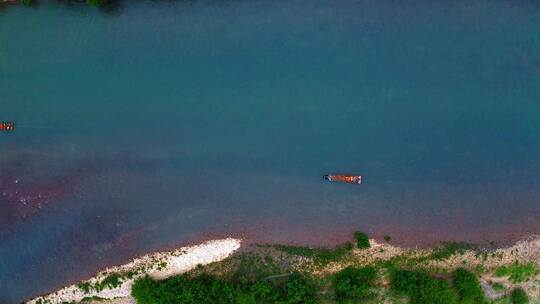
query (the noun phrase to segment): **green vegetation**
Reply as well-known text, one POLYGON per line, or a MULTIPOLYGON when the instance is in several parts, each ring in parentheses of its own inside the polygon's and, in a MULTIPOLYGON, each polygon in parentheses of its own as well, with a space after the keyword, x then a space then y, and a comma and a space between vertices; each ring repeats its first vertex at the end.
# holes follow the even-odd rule
POLYGON ((85 297, 79 302, 81 303, 101 301, 107 300, 105 299, 97 296, 93 296, 91 297, 85 297))
POLYGON ((122 274, 118 273, 111 273, 101 281, 98 283, 94 284, 94 289, 99 292, 105 288, 109 288, 110 289, 115 288, 121 285, 123 277, 124 277, 122 274))
POLYGON ((274 248, 290 255, 308 257, 313 259, 315 263, 322 265, 326 265, 330 262, 335 261, 345 256, 351 252, 353 247, 351 243, 345 243, 345 244, 337 246, 333 248, 320 248, 302 247, 283 245, 278 245, 274 246, 274 248))
POLYGON ((357 247, 361 249, 366 249, 370 248, 370 245, 368 236, 364 233, 360 231, 356 231, 354 234, 354 236, 357 242, 357 247))
POLYGON ((88 293, 93 290, 99 292, 106 288, 112 289, 120 286, 125 278, 132 278, 136 273, 131 271, 129 272, 115 272, 111 273, 98 283, 92 284, 89 282, 81 282, 77 284, 77 287, 85 293, 88 293))
POLYGON ((531 277, 539 273, 538 267, 533 263, 523 264, 515 263, 508 266, 502 266, 497 269, 495 274, 499 277, 508 276, 513 283, 517 283, 527 281, 531 277))
POLYGON ((85 293, 89 293, 93 288, 92 284, 91 284, 88 282, 81 282, 77 284, 78 288, 82 290, 85 293))
POLYGON ((347 303, 368 298, 373 295, 372 289, 374 286, 375 281, 377 277, 377 270, 373 267, 369 267, 358 268, 348 267, 335 274, 332 281, 333 286, 338 303, 347 303))
POLYGON ((475 304, 481 304, 485 302, 484 294, 479 282, 475 274, 463 268, 460 268, 455 271, 454 276, 454 287, 462 303, 475 304))
POLYGON ((470 244, 459 242, 443 242, 442 246, 439 247, 435 249, 429 258, 431 259, 438 260, 442 260, 446 259, 455 254, 462 254, 466 250, 474 249, 474 247, 470 244))
POLYGON ((484 266, 480 264, 478 265, 476 265, 475 268, 475 273, 479 275, 484 273, 486 270, 484 266))
MULTIPOLYGON (((316 248, 279 245, 257 245, 250 251, 234 255, 218 263, 200 265, 189 273, 157 281, 146 276, 137 278, 132 288, 132 294, 138 304, 203 304, 207 303, 226 304, 317 304, 352 304, 356 303, 377 304, 382 303, 405 304, 519 304, 528 303, 527 295, 520 287, 498 299, 487 300, 477 276, 487 271, 483 265, 471 263, 469 269, 461 268, 451 271, 460 260, 452 261, 451 266, 441 266, 429 260, 444 260, 453 255, 475 247, 462 243, 450 242, 432 251, 404 251, 388 259, 373 252, 352 253, 354 245, 350 242, 331 248, 316 248), (346 267, 334 274, 334 267, 346 267), (330 262, 338 262, 326 267, 330 262)), ((131 272, 110 273, 97 283, 79 283, 79 288, 86 292, 118 287, 125 278, 131 278, 142 270, 131 272)), ((525 281, 540 271, 535 264, 516 264, 496 269, 497 276, 507 276, 514 282, 525 281)), ((365 234, 357 231, 354 235, 359 248, 363 248, 370 243, 365 234)), ((500 283, 493 283, 492 288, 497 291, 505 291, 505 286, 500 283)), ((156 259, 153 263, 159 268, 167 267, 166 263, 156 259)), ((486 255, 486 259, 499 258, 499 253, 486 255)), ((476 258, 484 255, 478 250, 476 258)))
POLYGON ((232 273, 232 278, 236 281, 240 283, 248 283, 254 281, 260 280, 267 277, 285 272, 288 270, 283 270, 276 266, 273 260, 268 258, 263 259, 259 256, 254 254, 244 254, 239 257, 232 273))
POLYGON ((20 0, 20 2, 24 5, 30 5, 34 2, 31 0, 20 0))
POLYGON ((383 238, 385 242, 389 243, 391 240, 391 236, 387 235, 383 235, 385 236, 383 238))
POLYGON ((310 282, 300 275, 296 273, 286 278, 283 282, 271 282, 267 280, 262 280, 246 283, 240 283, 233 280, 223 280, 204 274, 193 278, 183 275, 172 277, 162 281, 155 281, 147 276, 136 280, 132 288, 132 296, 136 299, 138 304, 182 303, 189 304, 239 303, 243 304, 272 303, 292 304, 297 303, 313 303, 315 299, 315 288, 310 282))
POLYGON ((109 3, 109 0, 87 0, 87 3, 94 6, 101 6, 105 5, 109 3))
POLYGON ((529 299, 527 295, 523 289, 518 287, 513 290, 511 294, 511 302, 514 304, 524 304, 529 303, 529 299))
POLYGON ((491 284, 492 289, 498 292, 504 291, 507 288, 504 285, 498 282, 494 282, 496 283, 491 284))
POLYGON ((411 304, 454 304, 458 303, 458 298, 456 293, 445 280, 433 278, 423 271, 398 270, 393 272, 391 279, 391 289, 398 294, 409 296, 411 304))

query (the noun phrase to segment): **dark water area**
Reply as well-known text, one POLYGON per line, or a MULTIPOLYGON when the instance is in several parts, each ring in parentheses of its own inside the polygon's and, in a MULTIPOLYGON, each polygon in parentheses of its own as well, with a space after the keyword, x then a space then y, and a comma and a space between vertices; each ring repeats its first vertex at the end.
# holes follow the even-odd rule
POLYGON ((251 242, 282 242, 294 244, 332 245, 349 239, 353 230, 360 229, 379 239, 388 233, 397 245, 426 246, 445 240, 504 244, 540 231, 540 6, 533 1, 299 1, 136 1, 102 10, 83 5, 44 1, 30 8, 14 5, 0 7, 0 121, 15 121, 15 132, 0 132, 0 303, 14 303, 92 275, 95 271, 143 253, 224 236, 242 237, 251 242), (331 172, 359 173, 365 177, 362 186, 327 183, 320 177, 331 172))

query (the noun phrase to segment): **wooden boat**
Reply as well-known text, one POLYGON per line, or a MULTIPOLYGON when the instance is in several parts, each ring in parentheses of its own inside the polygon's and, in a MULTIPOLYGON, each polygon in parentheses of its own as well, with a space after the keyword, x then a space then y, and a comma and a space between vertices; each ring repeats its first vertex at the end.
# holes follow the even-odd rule
POLYGON ((354 184, 361 184, 362 180, 362 176, 358 175, 349 175, 333 174, 323 175, 323 179, 330 181, 340 182, 354 184))

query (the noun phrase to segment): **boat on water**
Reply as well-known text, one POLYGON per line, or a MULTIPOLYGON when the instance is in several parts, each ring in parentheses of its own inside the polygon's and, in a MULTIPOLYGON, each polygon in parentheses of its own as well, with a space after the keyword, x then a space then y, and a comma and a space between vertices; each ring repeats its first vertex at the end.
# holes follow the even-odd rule
POLYGON ((354 175, 334 174, 328 174, 323 176, 323 179, 330 181, 346 183, 355 184, 361 184, 362 180, 362 176, 358 175, 354 175))

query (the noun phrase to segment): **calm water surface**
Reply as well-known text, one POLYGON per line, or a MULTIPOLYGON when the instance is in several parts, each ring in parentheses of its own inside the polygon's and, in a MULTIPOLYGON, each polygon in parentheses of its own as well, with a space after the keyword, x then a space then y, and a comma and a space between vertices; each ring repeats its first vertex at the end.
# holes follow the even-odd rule
POLYGON ((398 244, 425 245, 448 239, 478 242, 493 240, 503 243, 540 231, 540 8, 531 1, 373 1, 298 1, 138 1, 103 11, 82 5, 67 5, 44 1, 32 8, 13 6, 0 8, 0 120, 16 121, 16 132, 0 134, 0 303, 14 303, 88 276, 102 266, 124 262, 135 254, 231 234, 260 242, 284 242, 302 244, 333 244, 346 240, 356 228, 378 237, 389 233, 398 244), (320 177, 327 172, 363 173, 365 182, 361 187, 324 183, 320 177))

